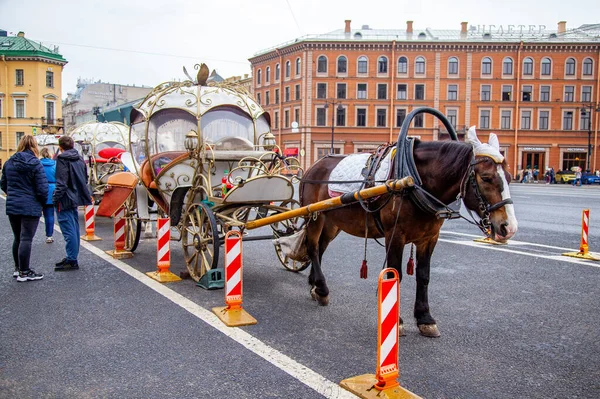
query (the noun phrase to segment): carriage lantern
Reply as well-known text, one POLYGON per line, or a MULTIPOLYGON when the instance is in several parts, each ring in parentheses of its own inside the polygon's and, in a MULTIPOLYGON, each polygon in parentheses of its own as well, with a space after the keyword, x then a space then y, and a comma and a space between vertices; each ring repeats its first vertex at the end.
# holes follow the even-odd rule
POLYGON ((90 143, 86 141, 83 141, 81 144, 81 146, 83 154, 87 156, 90 150, 90 143))
POLYGON ((262 140, 263 140, 262 144, 263 148, 267 151, 271 151, 275 148, 276 144, 276 140, 274 135, 270 132, 267 132, 267 133, 263 135, 262 140))
POLYGON ((191 153, 197 148, 198 144, 198 135, 194 130, 190 130, 186 135, 185 137, 184 146, 186 150, 190 153, 191 153))

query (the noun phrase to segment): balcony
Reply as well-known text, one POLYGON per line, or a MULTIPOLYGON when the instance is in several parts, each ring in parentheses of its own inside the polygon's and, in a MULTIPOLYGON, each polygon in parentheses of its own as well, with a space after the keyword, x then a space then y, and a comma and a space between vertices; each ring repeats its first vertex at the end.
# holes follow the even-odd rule
MULTIPOLYGON (((465 125, 457 125, 456 127, 455 125, 455 130, 459 139, 462 140, 468 129, 469 128, 465 125)), ((450 137, 447 130, 445 126, 440 122, 439 127, 439 139, 441 140, 445 140, 450 138, 450 137)))
POLYGON ((42 123, 41 124, 44 131, 51 134, 55 134, 59 133, 59 130, 64 128, 64 120, 61 118, 56 119, 54 118, 50 118, 42 117, 41 119, 42 123))

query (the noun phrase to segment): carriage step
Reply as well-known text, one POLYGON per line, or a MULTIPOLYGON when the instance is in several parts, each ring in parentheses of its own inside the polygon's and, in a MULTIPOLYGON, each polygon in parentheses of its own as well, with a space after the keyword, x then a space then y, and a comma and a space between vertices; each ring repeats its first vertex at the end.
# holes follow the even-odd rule
POLYGON ((207 271, 199 280, 196 285, 208 290, 216 289, 220 289, 224 288, 224 268, 217 268, 213 269, 207 271))

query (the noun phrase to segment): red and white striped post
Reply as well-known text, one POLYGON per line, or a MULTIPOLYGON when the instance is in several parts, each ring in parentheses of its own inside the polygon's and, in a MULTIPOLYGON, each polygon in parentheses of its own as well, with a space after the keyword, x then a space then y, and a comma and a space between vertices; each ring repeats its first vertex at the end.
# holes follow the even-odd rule
POLYGON ((580 247, 578 252, 573 252, 563 253, 564 256, 568 256, 590 260, 600 261, 600 258, 591 254, 589 251, 588 235, 589 227, 589 216, 590 210, 585 208, 582 212, 582 231, 581 238, 580 247))
POLYGON ((132 252, 125 250, 126 221, 125 212, 125 208, 121 208, 113 215, 114 227, 114 250, 110 250, 105 252, 117 259, 129 258, 133 256, 132 252))
POLYGON ((160 282, 169 282, 180 281, 181 278, 170 272, 170 237, 171 239, 170 230, 170 218, 158 218, 157 221, 157 271, 153 272, 147 272, 146 274, 150 277, 160 282))
POLYGON ((366 374, 344 380, 339 384, 344 388, 363 398, 382 398, 380 397, 414 399, 420 397, 400 386, 398 381, 399 375, 398 350, 399 339, 398 330, 400 302, 399 274, 394 268, 386 268, 380 272, 378 280, 378 345, 376 374, 366 374), (388 278, 391 273, 392 278, 388 278))
POLYGON ((227 306, 223 307, 216 307, 211 310, 228 326, 238 326, 256 324, 257 320, 250 315, 242 308, 243 274, 242 275, 243 265, 242 235, 240 231, 231 230, 226 234, 225 241, 225 302, 227 306))
POLYGON ((101 238, 95 235, 95 208, 93 204, 84 206, 85 227, 86 233, 85 235, 81 236, 81 239, 88 241, 93 241, 102 240, 101 238))

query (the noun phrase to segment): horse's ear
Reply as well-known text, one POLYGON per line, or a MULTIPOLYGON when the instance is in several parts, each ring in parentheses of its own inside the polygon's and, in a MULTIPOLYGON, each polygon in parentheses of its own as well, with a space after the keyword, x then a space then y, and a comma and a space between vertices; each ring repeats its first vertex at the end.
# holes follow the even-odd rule
POLYGON ((500 151, 499 140, 496 134, 494 133, 490 133, 488 144, 497 150, 500 151))
POLYGON ((477 136, 475 126, 471 126, 468 130, 467 134, 466 141, 474 146, 480 145, 481 143, 477 136))

